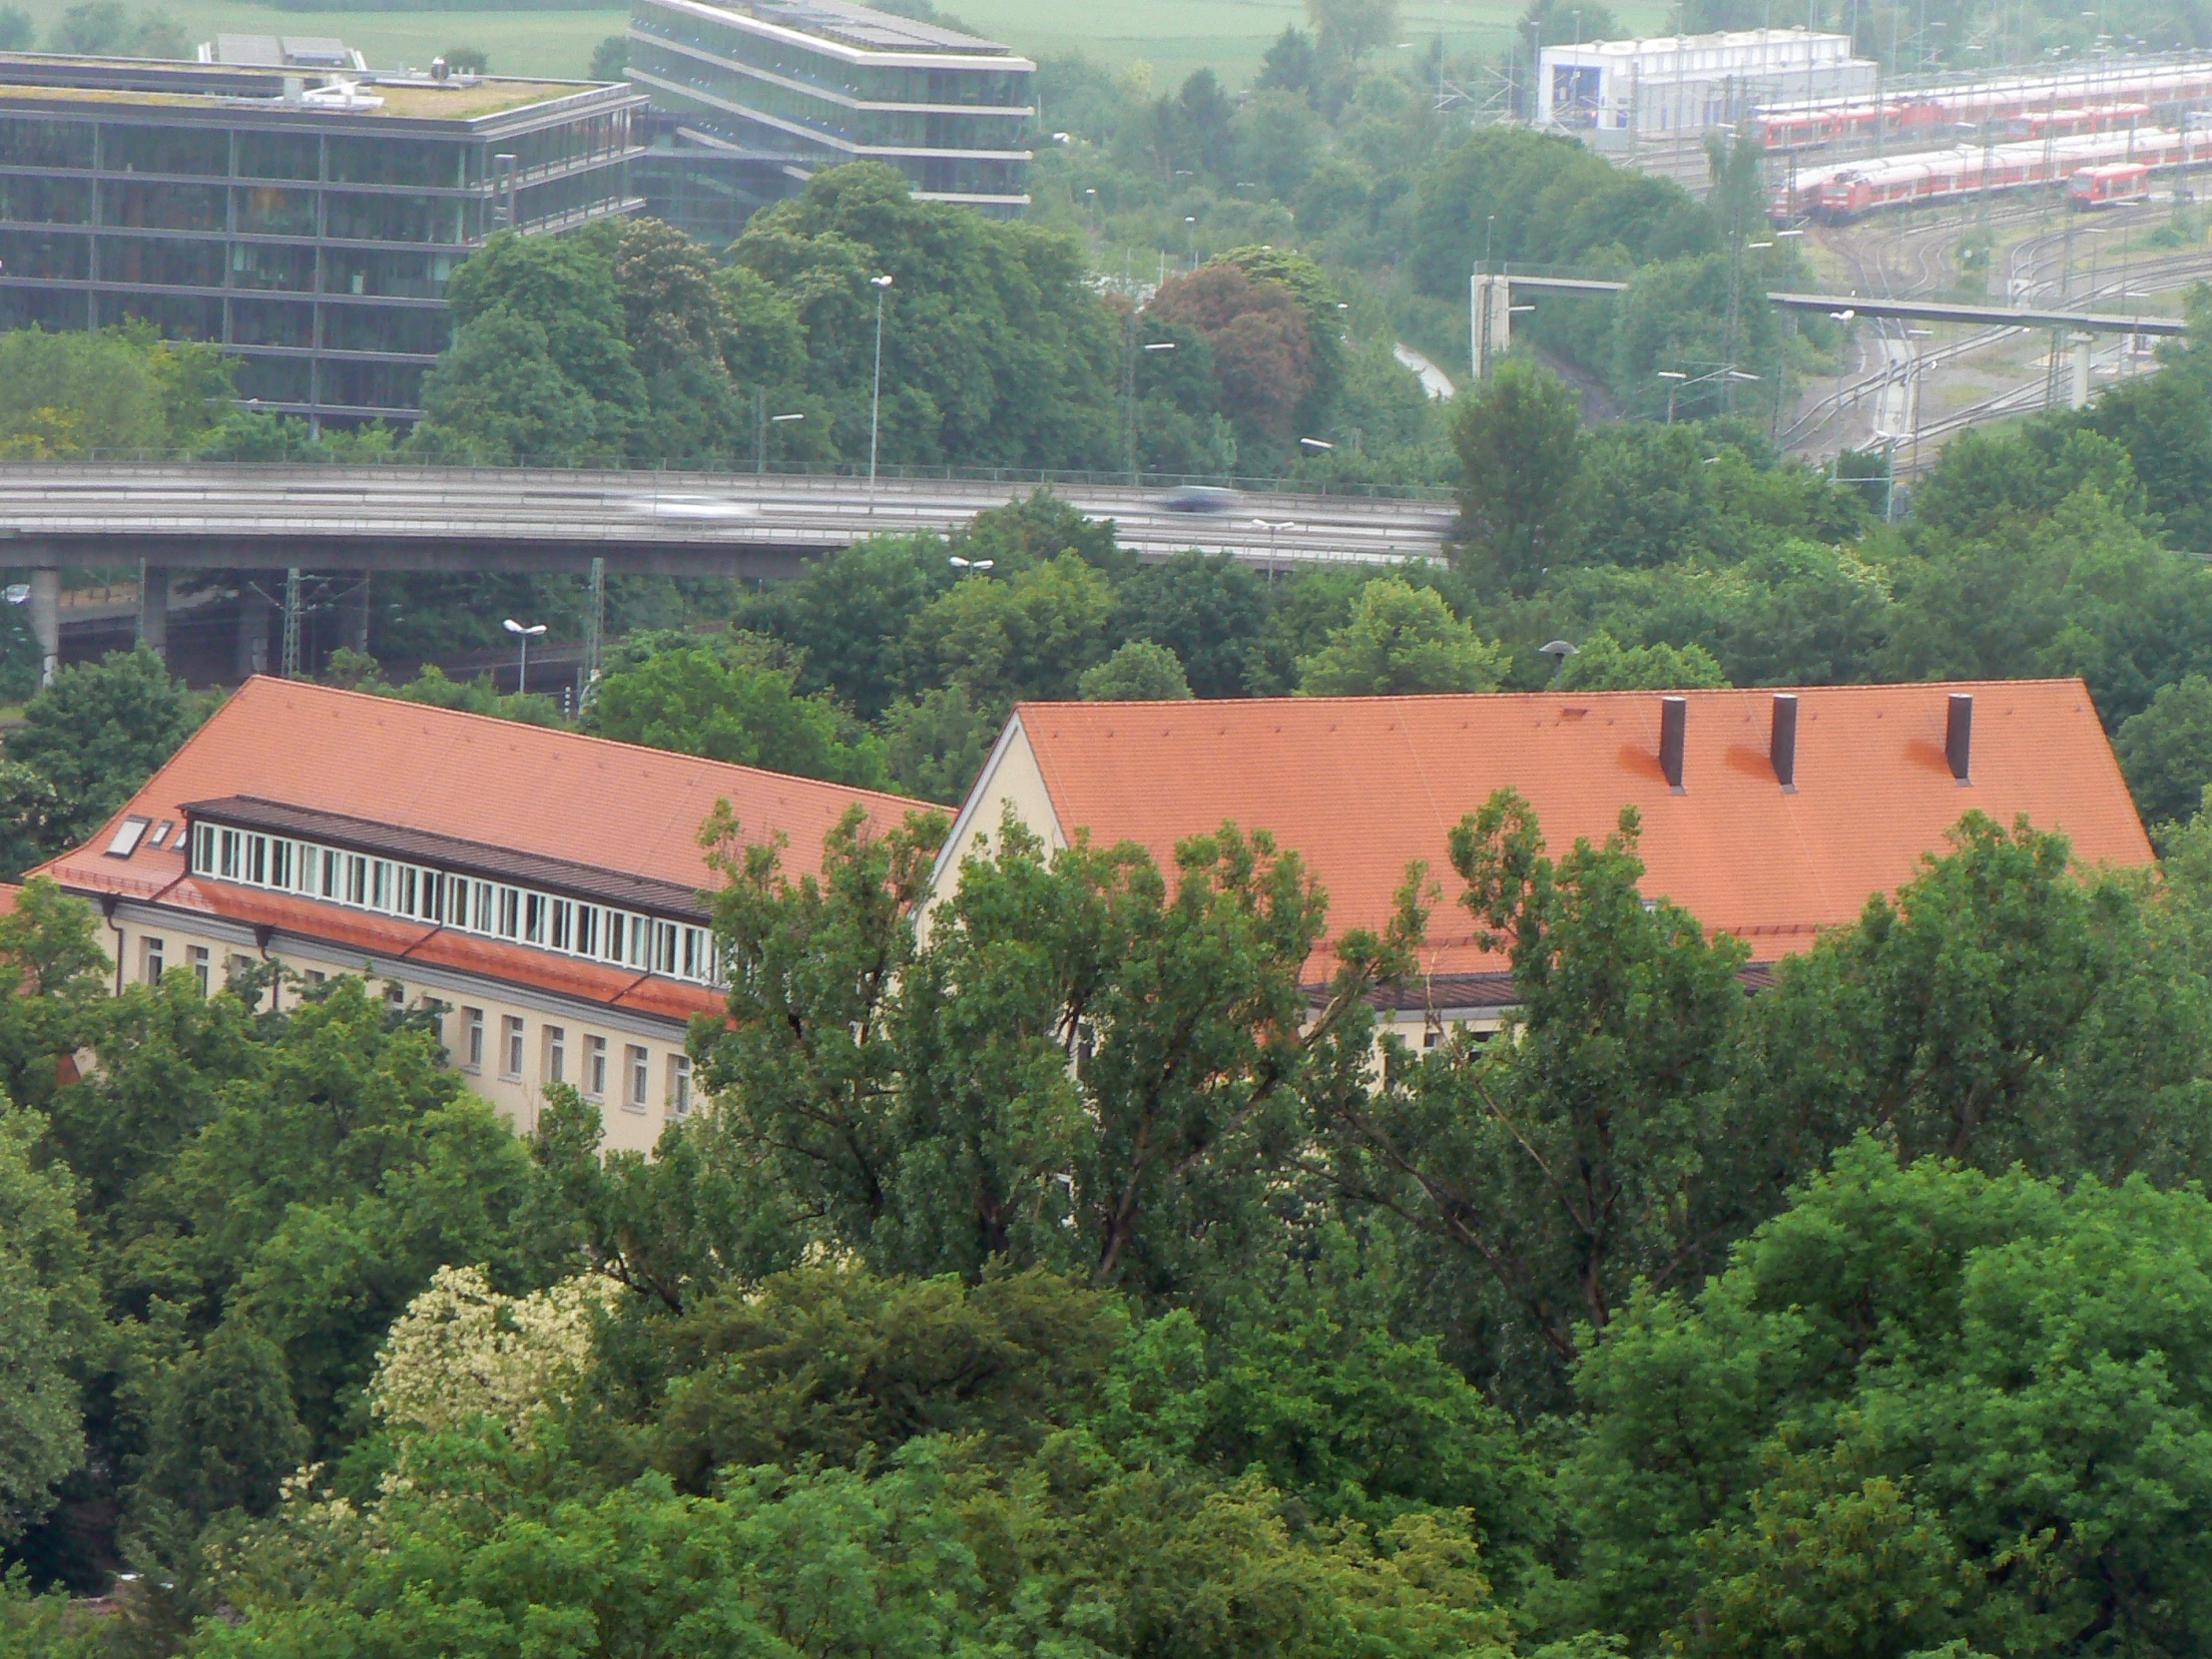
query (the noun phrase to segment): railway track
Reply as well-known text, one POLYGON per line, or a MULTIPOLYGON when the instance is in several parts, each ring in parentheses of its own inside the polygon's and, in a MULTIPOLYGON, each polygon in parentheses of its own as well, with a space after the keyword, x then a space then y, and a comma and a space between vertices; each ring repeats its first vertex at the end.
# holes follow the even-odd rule
MULTIPOLYGON (((1860 374, 1802 411, 1781 433, 1785 450, 1809 441, 1826 427, 1840 429, 1847 412, 1871 395, 1889 394, 1905 399, 1914 443, 2042 404, 2049 392, 2048 376, 1993 394, 1931 422, 1918 421, 1918 390, 1907 382, 2029 331, 2011 327, 1982 328, 1940 345, 1914 347, 1910 330, 1900 322, 1875 322, 1874 337, 1883 344, 1884 361, 1877 371, 1860 374)), ((2022 240, 2008 254, 2005 290, 2009 299, 2095 308, 2097 301, 2168 291, 2212 278, 2212 249, 2141 261, 2127 260, 2076 289, 2064 276, 2066 247, 2073 237, 2106 228, 2077 226, 2048 231, 2022 240), (2044 275, 2052 254, 2059 256, 2057 271, 2044 275)), ((1957 220, 1938 221, 1873 241, 1837 231, 1820 239, 1857 276, 1855 289, 1885 298, 1924 294, 1943 287, 1941 269, 1944 243, 1962 229, 1957 220)), ((1991 224, 2037 218, 2042 210, 2029 208, 1991 217, 1991 224)))

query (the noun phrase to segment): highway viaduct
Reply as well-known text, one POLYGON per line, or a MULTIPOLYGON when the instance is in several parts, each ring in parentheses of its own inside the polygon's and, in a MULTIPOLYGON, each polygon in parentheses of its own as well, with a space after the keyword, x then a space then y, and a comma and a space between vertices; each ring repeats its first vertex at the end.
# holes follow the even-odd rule
MULTIPOLYGON (((887 480, 773 475, 377 466, 0 463, 0 567, 30 572, 29 616, 50 672, 58 657, 60 575, 65 567, 140 571, 139 638, 165 650, 170 572, 195 568, 327 574, 409 570, 456 572, 584 572, 602 558, 609 573, 738 578, 789 577, 808 560, 871 534, 954 531, 978 514, 1040 487, 1027 481, 887 480)), ((1162 488, 1056 483, 1054 494, 1090 517, 1114 519, 1120 544, 1151 560, 1188 550, 1229 554, 1262 568, 1322 561, 1384 562, 1441 555, 1454 512, 1446 500, 1258 491, 1214 493, 1210 511, 1171 510, 1162 488)), ((350 642, 366 642, 365 583, 343 631, 350 642)))

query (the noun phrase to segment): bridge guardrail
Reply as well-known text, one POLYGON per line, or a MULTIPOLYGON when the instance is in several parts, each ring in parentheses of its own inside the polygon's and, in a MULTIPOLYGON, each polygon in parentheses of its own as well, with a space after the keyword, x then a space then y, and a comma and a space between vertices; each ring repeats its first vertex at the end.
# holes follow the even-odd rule
MULTIPOLYGON (((427 477, 478 473, 512 480, 532 475, 568 479, 586 475, 620 480, 630 489, 649 479, 724 485, 740 480, 773 479, 782 485, 848 487, 867 478, 865 468, 846 463, 756 469, 710 457, 636 465, 587 465, 539 460, 497 467, 416 455, 330 459, 304 455, 253 461, 209 458, 187 451, 114 450, 92 449, 66 459, 0 462, 0 475, 63 477, 104 466, 142 468, 155 475, 187 476, 215 468, 249 471, 415 472, 427 477)), ((1444 486, 1324 479, 1137 473, 1114 470, 888 465, 877 467, 877 482, 1054 486, 1151 491, 1202 485, 1250 493, 1374 500, 1452 501, 1454 492, 1444 486)))

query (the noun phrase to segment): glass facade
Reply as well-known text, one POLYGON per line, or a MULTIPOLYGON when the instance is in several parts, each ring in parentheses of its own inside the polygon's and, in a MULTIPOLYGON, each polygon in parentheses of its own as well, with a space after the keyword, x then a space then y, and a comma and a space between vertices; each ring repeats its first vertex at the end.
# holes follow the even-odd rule
POLYGON ((559 88, 493 116, 442 120, 379 112, 325 112, 279 101, 115 94, 38 104, 38 88, 10 88, 0 104, 0 327, 94 328, 140 317, 172 336, 223 343, 240 359, 239 394, 269 408, 341 422, 418 416, 422 375, 451 337, 444 288, 460 261, 511 220, 525 233, 552 233, 640 206, 629 173, 642 148, 644 99, 629 88, 559 88))
MULTIPOLYGON (((781 162, 798 174, 861 159, 885 162, 903 171, 917 195, 968 202, 986 211, 1012 215, 1024 206, 1033 65, 985 42, 825 0, 791 8, 766 0, 715 5, 696 0, 634 0, 630 31, 629 77, 651 97, 655 110, 704 135, 703 151, 725 144, 744 157, 781 162)), ((692 152, 678 147, 662 162, 680 168, 692 152)))

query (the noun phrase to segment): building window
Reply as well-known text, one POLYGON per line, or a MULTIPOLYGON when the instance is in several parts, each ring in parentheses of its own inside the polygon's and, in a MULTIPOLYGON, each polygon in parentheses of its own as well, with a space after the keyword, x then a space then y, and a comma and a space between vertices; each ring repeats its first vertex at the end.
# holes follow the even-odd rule
POLYGON ((527 942, 541 944, 545 942, 548 901, 544 896, 534 892, 524 894, 524 924, 523 935, 527 942))
POLYGON ((502 1077, 510 1081, 521 1081, 524 1061, 524 1021, 518 1016, 504 1016, 502 1020, 503 1046, 503 1064, 502 1077))
POLYGON ((626 1050, 628 1065, 628 1093, 626 1104, 628 1109, 641 1112, 646 1109, 650 1086, 650 1057, 647 1048, 637 1045, 629 1045, 626 1050))
POLYGON ((464 1007, 462 1013, 464 1032, 463 1037, 464 1069, 472 1073, 481 1073, 483 1060, 485 1036, 485 1018, 482 1008, 464 1007))
POLYGON ((586 1064, 584 1091, 591 1099, 603 1099, 606 1093, 608 1056, 608 1044, 604 1037, 592 1035, 586 1037, 586 1064))
POLYGON ((395 981, 387 981, 384 990, 385 999, 390 1008, 397 1012, 403 1010, 406 1002, 406 992, 403 984, 395 981))
POLYGON ((680 1118, 688 1116, 691 1106, 692 1062, 688 1054, 671 1055, 669 1066, 668 1106, 671 1115, 680 1118))
POLYGON ((368 861, 363 855, 349 854, 345 858, 345 890, 347 902, 364 907, 367 902, 367 871, 368 861))
POLYGON ((304 983, 311 989, 323 986, 327 981, 327 976, 322 970, 314 969, 306 969, 303 974, 304 983))
POLYGON ((551 903, 551 922, 549 943, 552 949, 567 951, 570 947, 573 915, 576 907, 571 900, 555 899, 551 903))
POLYGON ((142 937, 142 978, 146 984, 157 984, 161 978, 165 967, 166 952, 164 939, 150 935, 142 937))
POLYGON ((211 987, 211 953, 209 947, 195 945, 188 948, 188 959, 195 977, 199 991, 204 995, 209 994, 211 987))
POLYGON ((565 1081, 565 1066, 566 1052, 565 1031, 562 1027, 549 1025, 544 1028, 545 1042, 545 1056, 544 1079, 547 1084, 558 1084, 565 1081))
POLYGON ((521 893, 512 887, 500 887, 498 891, 498 925, 496 929, 500 936, 512 939, 519 935, 520 925, 521 893))
POLYGON ((239 831, 227 830, 220 831, 218 867, 220 875, 236 878, 241 874, 241 852, 243 837, 239 831))

